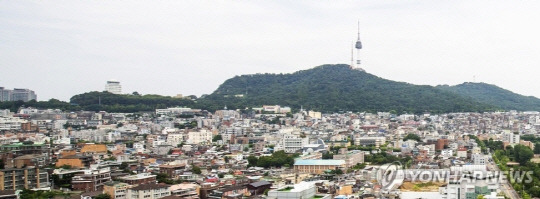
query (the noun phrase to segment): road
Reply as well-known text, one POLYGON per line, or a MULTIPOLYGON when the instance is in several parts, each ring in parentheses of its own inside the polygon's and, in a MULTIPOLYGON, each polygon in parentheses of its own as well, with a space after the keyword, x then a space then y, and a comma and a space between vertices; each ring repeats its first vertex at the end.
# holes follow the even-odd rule
MULTIPOLYGON (((512 199, 520 199, 519 195, 517 193, 510 184, 508 180, 504 180, 503 182, 500 182, 500 188, 506 196, 511 198, 512 199)), ((500 171, 500 170, 496 164, 491 160, 487 166, 489 171, 500 171)))

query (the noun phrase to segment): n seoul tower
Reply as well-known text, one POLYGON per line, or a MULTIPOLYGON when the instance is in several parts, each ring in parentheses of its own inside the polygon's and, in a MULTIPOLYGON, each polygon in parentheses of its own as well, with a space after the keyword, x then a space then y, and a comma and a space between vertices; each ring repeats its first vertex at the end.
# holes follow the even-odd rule
POLYGON ((365 70, 360 67, 361 62, 360 57, 360 49, 362 49, 362 44, 360 40, 360 24, 358 20, 358 35, 357 40, 355 44, 355 48, 357 53, 356 67, 350 66, 357 70, 359 70, 363 71, 365 70))

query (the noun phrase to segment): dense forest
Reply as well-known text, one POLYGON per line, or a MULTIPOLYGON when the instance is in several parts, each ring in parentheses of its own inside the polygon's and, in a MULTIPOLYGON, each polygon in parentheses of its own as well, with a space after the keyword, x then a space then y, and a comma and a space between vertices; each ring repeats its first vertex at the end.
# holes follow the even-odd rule
POLYGON ((489 104, 499 107, 506 110, 531 111, 540 111, 540 99, 530 96, 525 96, 517 94, 494 85, 483 83, 473 83, 467 82, 459 85, 451 86, 445 85, 437 86, 437 88, 453 92, 459 95, 466 97, 470 97, 482 103, 489 104))
POLYGON ((48 101, 10 102, 0 102, 0 109, 9 109, 15 112, 20 106, 59 109, 68 111, 83 110, 93 111, 128 112, 153 111, 157 108, 175 107, 179 106, 203 109, 211 111, 219 110, 226 106, 230 109, 243 109, 268 105, 275 105, 288 106, 296 110, 303 108, 329 113, 342 111, 367 112, 390 111, 398 114, 407 113, 417 113, 478 112, 500 110, 540 110, 540 99, 516 94, 493 85, 481 83, 466 83, 454 86, 436 86, 416 85, 388 80, 361 71, 350 69, 348 65, 323 65, 308 70, 304 70, 289 74, 261 74, 237 76, 227 80, 210 95, 204 95, 200 98, 182 99, 157 95, 141 95, 135 92, 128 95, 118 95, 106 92, 89 92, 73 96, 68 103, 54 99, 48 101))
POLYGON ((94 111, 104 110, 110 112, 128 112, 151 111, 162 108, 182 106, 193 106, 194 104, 193 100, 188 99, 172 98, 174 97, 155 95, 140 95, 136 93, 131 95, 118 95, 107 92, 91 92, 73 96, 70 100, 70 103, 81 107, 85 110, 94 111))
POLYGON ((21 106, 45 109, 58 109, 66 111, 75 111, 79 110, 94 111, 121 112, 129 113, 130 112, 155 111, 155 109, 171 107, 184 106, 190 107, 194 106, 195 102, 189 99, 180 99, 167 96, 153 95, 140 95, 136 94, 126 95, 119 95, 106 92, 100 92, 94 91, 73 96, 69 103, 54 99, 47 101, 41 101, 37 102, 33 100, 26 102, 19 101, 11 102, 0 102, 0 109, 9 109, 14 112, 21 106))
POLYGON ((0 102, 0 109, 8 109, 13 112, 16 112, 19 108, 23 106, 26 107, 33 107, 43 109, 58 109, 66 111, 70 111, 81 110, 81 107, 62 101, 55 99, 51 99, 48 101, 39 101, 33 100, 26 102, 20 101, 16 101, 0 102))
POLYGON ((350 69, 348 65, 322 65, 312 69, 300 71, 290 74, 262 74, 237 76, 226 81, 213 93, 200 100, 199 103, 210 109, 216 109, 225 106, 235 109, 242 109, 249 107, 278 104, 298 109, 302 106, 305 108, 325 112, 352 111, 366 111, 370 112, 394 110, 398 113, 415 113, 430 112, 434 113, 467 111, 471 112, 493 110, 498 107, 478 102, 468 97, 463 97, 451 92, 429 86, 415 85, 406 83, 387 80, 361 71, 350 69))

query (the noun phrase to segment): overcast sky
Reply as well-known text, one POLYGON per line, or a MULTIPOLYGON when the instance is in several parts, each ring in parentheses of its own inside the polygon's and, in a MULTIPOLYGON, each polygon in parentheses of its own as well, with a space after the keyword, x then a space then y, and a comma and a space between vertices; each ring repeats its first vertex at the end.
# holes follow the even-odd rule
POLYGON ((474 80, 494 84, 521 94, 540 97, 540 1, 284 1, 44 1, 5 1, 0 1, 0 85, 9 88, 29 88, 36 91, 39 101, 54 98, 65 100, 76 94, 103 89, 106 81, 113 78, 121 81, 125 93, 136 91, 143 94, 174 95, 180 93, 186 95, 194 94, 198 96, 211 93, 225 80, 236 75, 259 73, 289 73, 324 64, 350 63, 351 43, 356 39, 357 19, 361 23, 362 51, 362 63, 367 72, 387 79, 427 85, 448 84, 452 85, 474 80))

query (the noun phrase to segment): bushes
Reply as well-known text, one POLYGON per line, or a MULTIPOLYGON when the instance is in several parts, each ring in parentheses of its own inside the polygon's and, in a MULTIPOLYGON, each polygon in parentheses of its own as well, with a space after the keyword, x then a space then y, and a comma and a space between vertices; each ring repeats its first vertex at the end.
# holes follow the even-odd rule
POLYGON ((276 167, 290 167, 295 164, 294 163, 294 158, 298 156, 298 154, 291 155, 287 154, 283 151, 276 151, 278 152, 274 152, 271 156, 263 156, 256 158, 258 157, 252 156, 252 155, 247 158, 248 162, 248 167, 252 166, 265 167, 263 168, 276 167))

